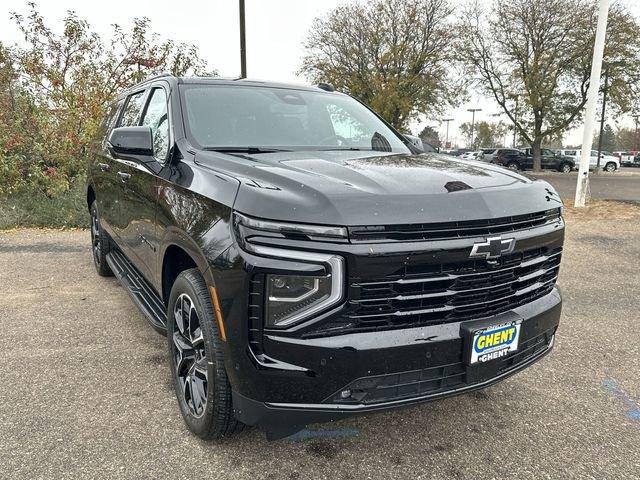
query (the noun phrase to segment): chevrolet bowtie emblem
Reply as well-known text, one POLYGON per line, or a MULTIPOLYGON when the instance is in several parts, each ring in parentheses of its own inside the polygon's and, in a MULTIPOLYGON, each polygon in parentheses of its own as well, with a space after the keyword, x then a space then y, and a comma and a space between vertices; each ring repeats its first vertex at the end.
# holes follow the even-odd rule
POLYGON ((475 243, 473 246, 469 257, 474 258, 493 259, 512 252, 515 246, 515 238, 503 239, 500 237, 489 237, 485 242, 475 243))

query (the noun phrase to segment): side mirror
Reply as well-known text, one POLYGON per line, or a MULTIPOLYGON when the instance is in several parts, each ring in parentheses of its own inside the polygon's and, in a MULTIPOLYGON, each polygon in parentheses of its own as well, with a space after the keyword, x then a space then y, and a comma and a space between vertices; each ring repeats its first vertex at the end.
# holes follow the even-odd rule
POLYGON ((134 126, 132 127, 121 127, 113 129, 109 137, 108 141, 114 153, 118 155, 132 156, 153 157, 153 138, 150 126, 134 126))

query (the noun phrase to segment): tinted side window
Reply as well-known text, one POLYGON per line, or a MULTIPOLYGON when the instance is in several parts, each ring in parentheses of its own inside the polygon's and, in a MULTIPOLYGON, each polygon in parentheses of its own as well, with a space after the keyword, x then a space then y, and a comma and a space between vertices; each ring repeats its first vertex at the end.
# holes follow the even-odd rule
POLYGON ((132 95, 129 97, 118 126, 122 127, 131 126, 136 126, 138 123, 139 116, 143 106, 144 95, 144 91, 132 95))
POLYGON ((168 152, 169 136, 169 129, 167 107, 167 100, 165 91, 161 88, 157 88, 153 90, 143 118, 142 125, 151 127, 153 137, 154 155, 158 160, 165 160, 168 152))
POLYGON ((118 102, 113 102, 108 108, 107 113, 100 127, 99 134, 99 138, 103 138, 108 135, 111 130, 115 125, 118 118, 118 114, 120 111, 123 103, 123 99, 118 102))

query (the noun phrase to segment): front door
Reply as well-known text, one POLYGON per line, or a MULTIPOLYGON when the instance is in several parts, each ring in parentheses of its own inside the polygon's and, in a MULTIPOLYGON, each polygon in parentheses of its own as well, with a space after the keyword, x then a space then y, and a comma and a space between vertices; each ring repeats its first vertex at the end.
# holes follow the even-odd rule
MULTIPOLYGON (((123 192, 121 208, 123 225, 122 234, 122 239, 130 258, 149 281, 153 281, 155 273, 155 260, 159 243, 157 238, 156 223, 157 193, 157 176, 148 166, 131 162, 119 161, 119 174, 123 179, 123 192)), ((169 124, 167 104, 167 96, 163 87, 159 86, 150 90, 138 125, 151 127, 153 138, 154 155, 158 168, 165 162, 168 153, 169 139, 169 124)))

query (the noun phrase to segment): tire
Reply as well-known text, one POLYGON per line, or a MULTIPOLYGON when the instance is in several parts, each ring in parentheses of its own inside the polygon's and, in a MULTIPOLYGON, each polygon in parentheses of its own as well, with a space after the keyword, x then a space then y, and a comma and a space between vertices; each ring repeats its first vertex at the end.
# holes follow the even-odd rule
POLYGON ((607 162, 604 168, 605 171, 610 172, 615 172, 617 169, 617 167, 615 163, 613 162, 607 162))
POLYGON ((172 288, 168 305, 167 335, 169 351, 171 373, 180 409, 185 422, 190 431, 202 439, 218 439, 241 431, 245 425, 236 420, 233 412, 231 388, 226 372, 222 349, 223 343, 220 337, 209 291, 197 268, 181 272, 172 288))
POLYGON ((566 163, 566 162, 560 165, 558 170, 563 173, 569 173, 572 171, 572 167, 570 163, 566 163))
POLYGON ((91 221, 91 234, 92 256, 97 273, 101 276, 106 277, 114 276, 106 260, 106 255, 112 250, 112 243, 105 231, 101 228, 100 219, 97 207, 97 202, 94 200, 91 205, 90 209, 91 221))
POLYGON ((506 166, 508 169, 516 171, 520 170, 520 165, 516 162, 508 162, 506 166))

